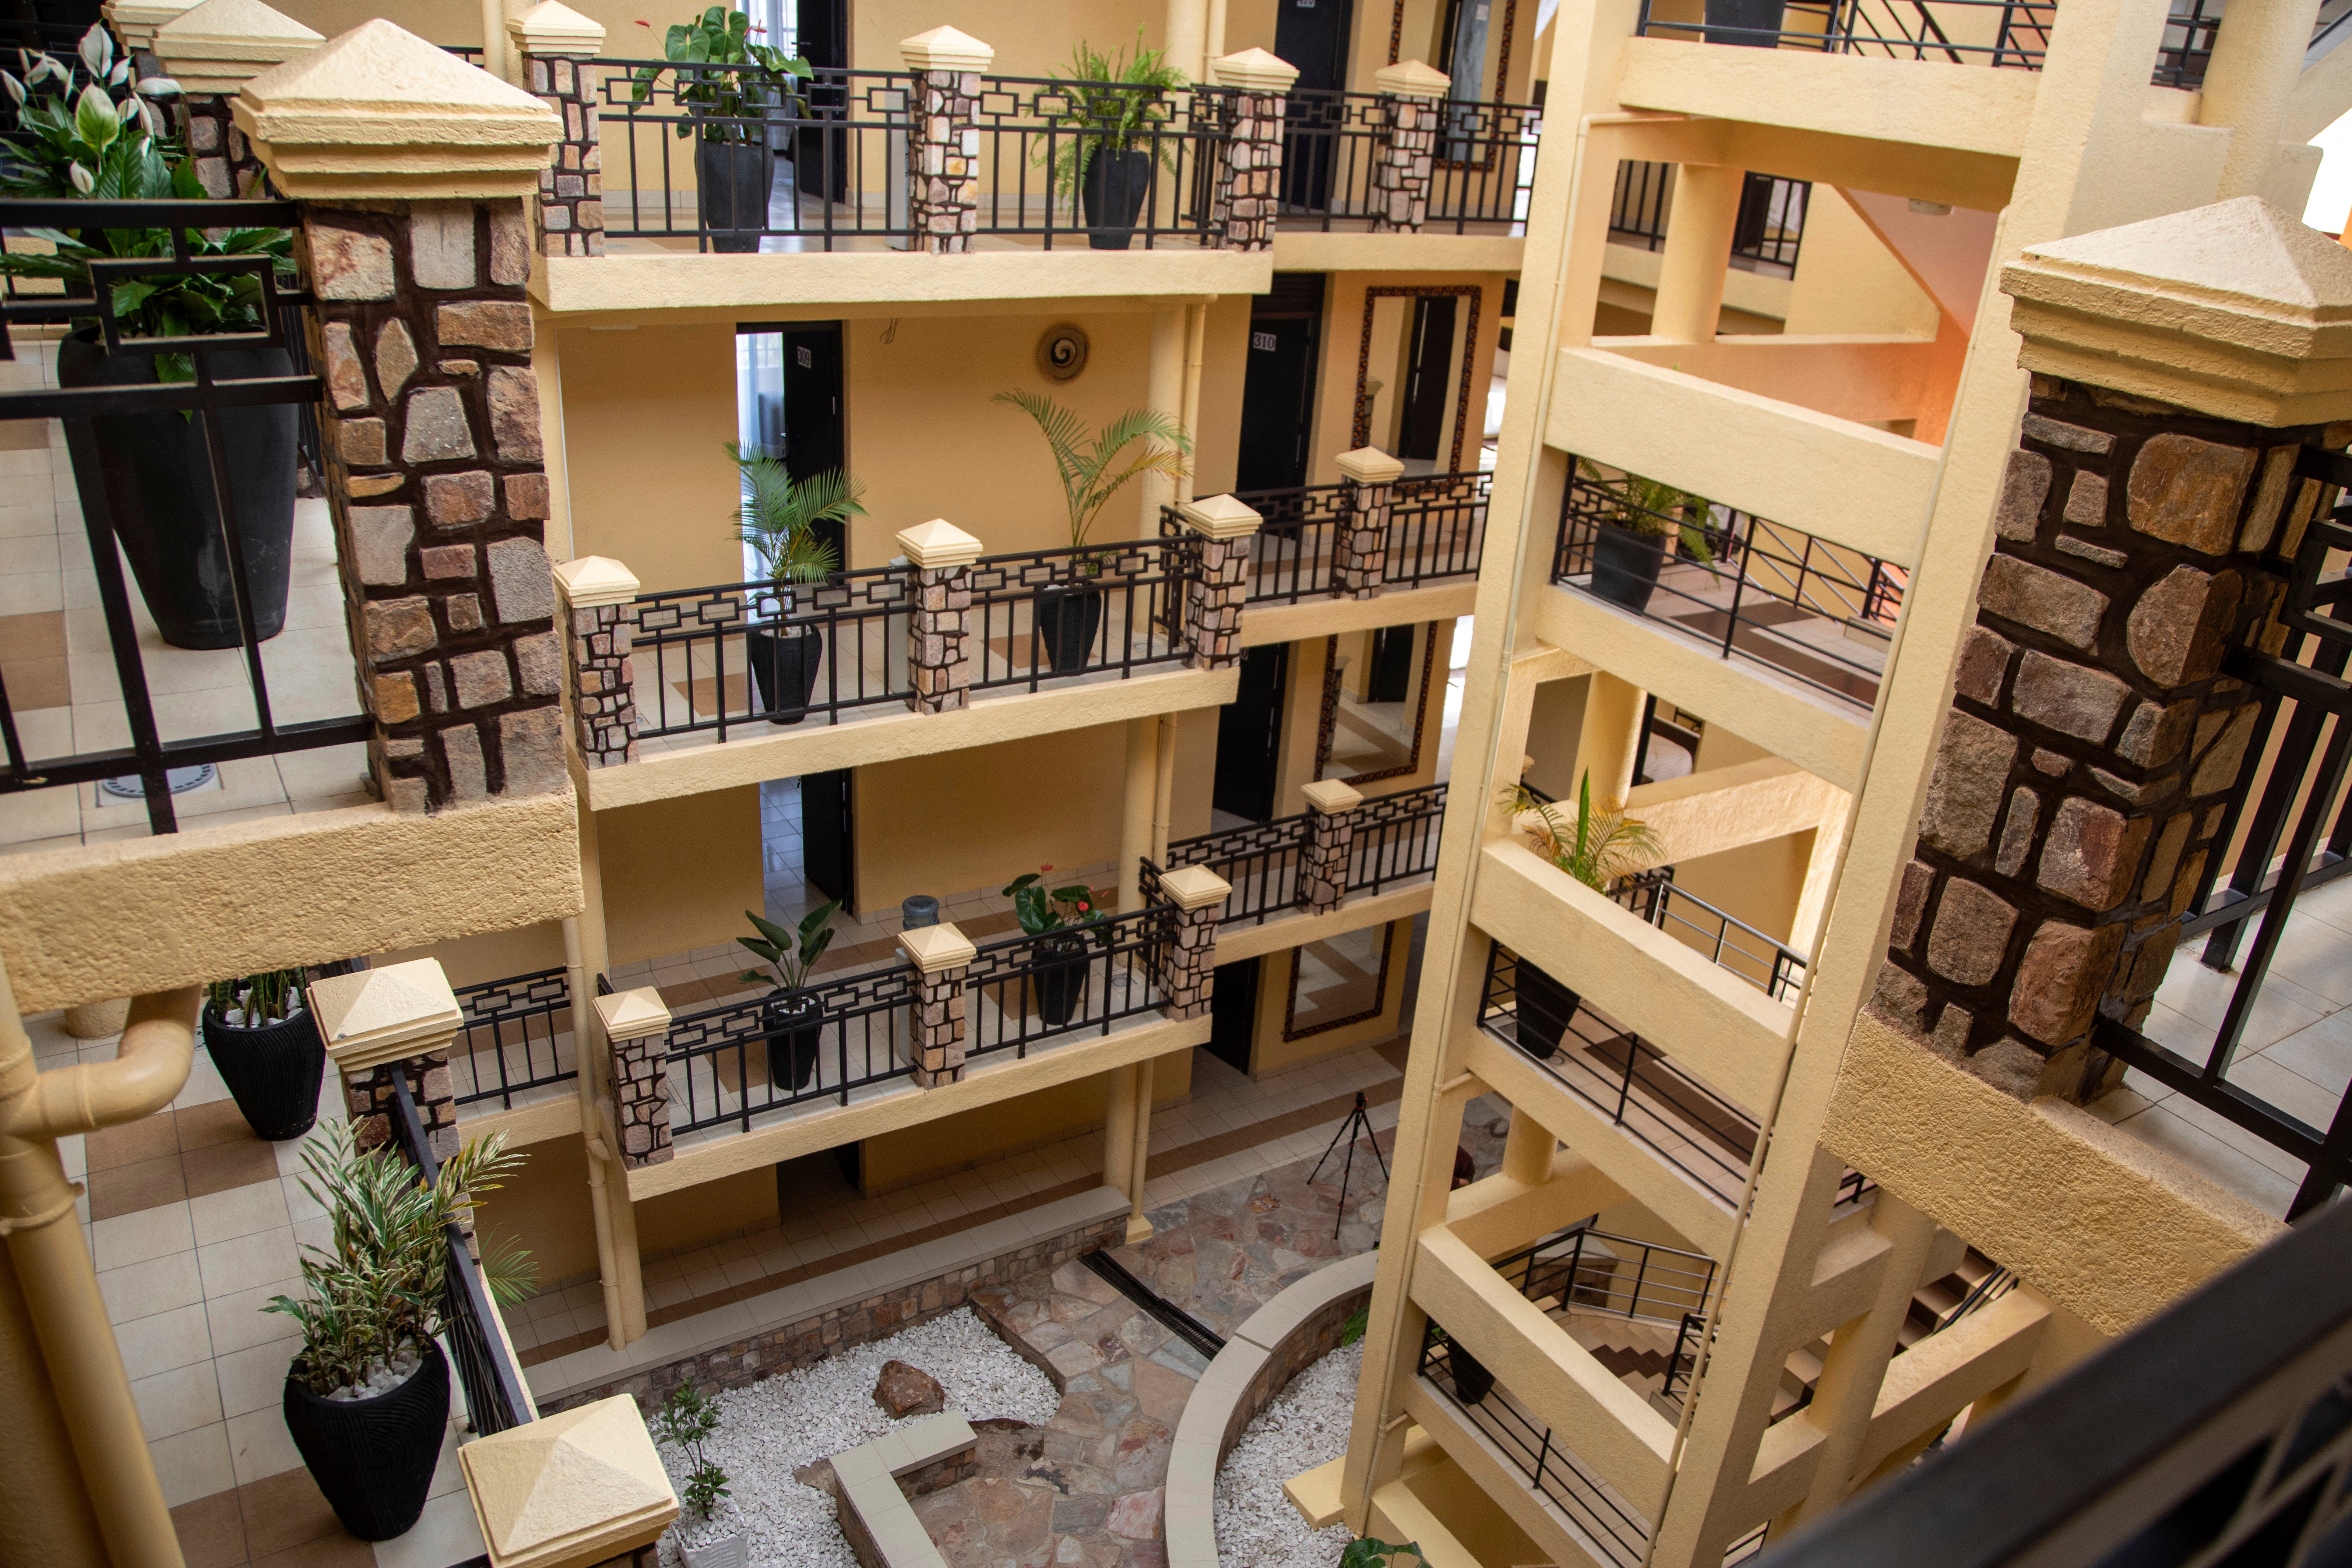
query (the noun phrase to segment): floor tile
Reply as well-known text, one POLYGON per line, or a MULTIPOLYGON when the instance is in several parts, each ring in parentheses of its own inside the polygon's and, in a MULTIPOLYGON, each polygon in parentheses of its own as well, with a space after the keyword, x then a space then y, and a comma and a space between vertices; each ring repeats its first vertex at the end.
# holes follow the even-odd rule
POLYGON ((227 1293, 247 1281, 293 1278, 299 1273, 299 1255, 290 1227, 282 1226, 200 1247, 196 1256, 209 1298, 227 1293))
POLYGON ((172 1508, 173 1525, 187 1568, 243 1568, 248 1558, 237 1491, 228 1489, 172 1508))
POLYGON ((173 1205, 183 1207, 187 1194, 181 1155, 175 1152, 163 1156, 90 1171, 87 1184, 93 1218, 105 1221, 173 1205))
POLYGON ((226 1423, 233 1459, 240 1486, 302 1467, 302 1463, 279 1408, 273 1406, 229 1418, 226 1423))
POLYGON ((174 1507, 234 1489, 236 1483, 225 1424, 215 1424, 149 1443, 149 1447, 168 1506, 174 1507))
POLYGON ((202 1361, 133 1381, 131 1386, 147 1439, 152 1441, 219 1422, 224 1418, 216 1379, 211 1363, 202 1361))
POLYGON ((126 1371, 133 1381, 199 1363, 208 1363, 213 1353, 206 1307, 201 1304, 192 1304, 116 1324, 113 1329, 126 1371))
POLYGON ((112 1322, 119 1323, 201 1303, 203 1297, 201 1278, 194 1251, 179 1251, 124 1268, 99 1272, 97 1279, 112 1322))
POLYGON ((289 1225, 290 1219, 285 1195, 272 1161, 270 1176, 257 1182, 191 1197, 189 1206, 195 1240, 200 1247, 289 1225))
POLYGON ((342 1528, 307 1468, 297 1468, 257 1480, 237 1489, 244 1512, 246 1535, 257 1559, 328 1537, 343 1534, 342 1528))

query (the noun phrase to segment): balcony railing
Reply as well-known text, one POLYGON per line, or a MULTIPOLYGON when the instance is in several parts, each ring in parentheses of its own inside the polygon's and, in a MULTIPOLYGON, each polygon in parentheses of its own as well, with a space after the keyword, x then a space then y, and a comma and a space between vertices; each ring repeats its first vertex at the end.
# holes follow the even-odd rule
POLYGON ((455 1101, 461 1106, 496 1100, 503 1108, 513 1108, 516 1094, 578 1079, 577 1058, 559 1048, 576 1040, 569 1016, 571 1003, 565 968, 559 967, 456 989, 464 1019, 462 1047, 453 1053, 452 1066, 470 1081, 470 1087, 461 1084, 455 1101))
POLYGON ((1385 584, 1417 586, 1443 580, 1475 576, 1482 558, 1483 536, 1494 476, 1486 472, 1457 472, 1401 479, 1392 488, 1385 584))
MULTIPOLYGON (((1311 837, 1312 813, 1302 814, 1171 842, 1168 848, 1169 869, 1197 865, 1213 871, 1233 888, 1219 925, 1255 924, 1307 906, 1307 879, 1301 875, 1311 837)), ((1344 884, 1348 894, 1369 893, 1434 872, 1448 785, 1440 784, 1366 800, 1350 811, 1353 828, 1344 884)), ((1143 864, 1147 876, 1156 879, 1160 869, 1147 859, 1143 864)))
MULTIPOLYGON (((1322 90, 1296 90, 1286 100, 1281 216, 1284 227, 1330 230, 1364 226, 1382 199, 1375 179, 1387 137, 1388 100, 1378 95, 1322 90)), ((1432 161, 1424 232, 1444 229, 1458 234, 1500 229, 1525 219, 1533 183, 1542 110, 1534 105, 1448 100, 1441 102, 1435 156, 1432 161)))
POLYGON ((1572 1226, 1528 1247, 1491 1262, 1494 1270, 1556 1320, 1581 1312, 1679 1328, 1685 1317, 1706 1311, 1712 1298, 1717 1264, 1706 1255, 1598 1231, 1586 1223, 1572 1226))
POLYGON ((1434 873, 1448 787, 1443 783, 1364 801, 1351 812, 1354 826, 1346 886, 1347 892, 1376 893, 1386 886, 1434 873))
MULTIPOLYGON (((1493 475, 1479 470, 1404 477, 1392 486, 1382 584, 1412 587, 1476 576, 1493 475)), ((1247 602, 1293 604, 1324 598, 1338 592, 1332 566, 1349 517, 1348 483, 1238 492, 1234 498, 1258 512, 1263 521, 1254 540, 1247 602)), ((1182 528, 1173 507, 1163 509, 1162 535, 1176 537, 1182 528)))
POLYGON ((1653 16, 1655 0, 1644 0, 1637 29, 1641 36, 1739 46, 1803 49, 1831 53, 2039 70, 2057 7, 2053 0, 1791 0, 1778 28, 1713 25, 1653 16))
POLYGON ((1189 656, 1182 624, 1185 587, 1198 573, 1199 542, 1188 536, 983 556, 971 567, 971 686, 973 690, 1038 689, 1048 680, 1114 672, 1122 679, 1149 668, 1181 663, 1189 656))
POLYGON ((1777 1001, 1792 1002, 1802 985, 1807 961, 1803 955, 1675 884, 1670 866, 1632 879, 1608 895, 1654 927, 1670 933, 1709 958, 1711 963, 1748 981, 1777 1001))
POLYGON ((982 944, 966 975, 969 1035, 967 1060, 1005 1051, 1021 1059, 1036 1044, 1084 1034, 1108 1035, 1118 1023, 1154 1011, 1166 1000, 1160 983, 1167 949, 1174 938, 1176 911, 1171 904, 1156 903, 1068 931, 1018 936, 982 944))
MULTIPOLYGON (((1752 171, 1746 175, 1729 254, 1730 266, 1782 277, 1793 277, 1801 248, 1811 183, 1789 180, 1752 171)), ((1667 232, 1675 165, 1660 162, 1621 160, 1611 205, 1610 241, 1656 252, 1664 247, 1667 232)))
POLYGON ((1551 578, 1716 647, 1723 658, 1748 659, 1864 710, 1873 707, 1909 576, 1906 570, 1781 524, 1717 504, 1688 520, 1636 504, 1574 460, 1565 490, 1551 578), (1694 552, 1685 525, 1706 545, 1704 558, 1694 552))

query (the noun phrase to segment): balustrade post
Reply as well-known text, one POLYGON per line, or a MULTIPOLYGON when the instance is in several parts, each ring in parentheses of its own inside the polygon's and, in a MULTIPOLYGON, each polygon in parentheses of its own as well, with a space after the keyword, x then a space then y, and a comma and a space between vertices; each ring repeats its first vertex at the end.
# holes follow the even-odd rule
POLYGON ((635 703, 630 605, 640 590, 640 581, 617 560, 589 555, 554 568, 553 575, 562 605, 572 715, 573 737, 584 766, 592 769, 637 761, 638 716, 635 703))
POLYGON ((163 72, 180 84, 179 116, 194 172, 207 195, 216 199, 271 195, 267 173, 246 136, 234 123, 231 103, 246 81, 292 58, 308 54, 325 41, 321 35, 256 0, 204 0, 150 30, 152 51, 163 72))
POLYGON ((309 1001, 331 1060, 341 1081, 348 1115, 361 1149, 373 1149, 394 1139, 395 1074, 404 1075, 430 1149, 441 1160, 456 1154, 459 1146, 448 1051, 463 1026, 463 1013, 437 960, 424 959, 317 980, 308 987, 309 1001))
POLYGON ((562 134, 550 166, 540 171, 536 234, 539 248, 547 256, 603 256, 604 240, 602 202, 600 129, 595 78, 586 63, 601 53, 606 36, 603 26, 556 0, 545 0, 508 21, 508 35, 523 65, 523 82, 562 121, 562 134))
POLYGON ((1308 809, 1308 837, 1299 871, 1299 891, 1309 913, 1320 914, 1337 909, 1346 895, 1349 863, 1355 832, 1354 810, 1365 798, 1355 788, 1334 779, 1308 784, 1303 788, 1308 809))
POLYGON ((1375 232, 1417 232, 1425 222, 1428 195, 1433 173, 1436 131, 1443 111, 1440 106, 1450 91, 1450 78, 1417 59, 1386 67, 1373 73, 1374 89, 1381 98, 1385 124, 1374 167, 1370 196, 1371 229, 1375 232))
POLYGON ((971 569, 982 549, 981 541, 943 520, 937 519, 897 533, 896 539, 914 575, 913 608, 908 619, 908 706, 919 714, 962 710, 968 706, 971 669, 968 616, 971 600, 971 569))
POLYGON ((1213 988, 1216 931, 1231 889, 1230 884, 1202 866, 1187 866, 1164 873, 1159 881, 1162 893, 1180 911, 1173 938, 1163 961, 1160 978, 1165 1016, 1184 1021, 1208 1015, 1213 988))
POLYGON ((674 1157, 667 1039, 673 1017, 656 987, 645 987, 596 997, 593 1004, 609 1044, 615 1126, 623 1164, 632 1168, 664 1163, 674 1157))
POLYGON ((897 943, 919 971, 918 994, 912 1008, 912 1080, 920 1088, 944 1087, 962 1080, 967 1051, 967 974, 978 950, 952 922, 904 931, 897 943))
POLYGON ((1331 596, 1364 600, 1377 596, 1384 578, 1394 486, 1404 471, 1402 461, 1378 448, 1370 446, 1341 454, 1336 461, 1345 479, 1346 513, 1336 529, 1331 579, 1331 596))
POLYGON ((982 75, 993 64, 993 47, 951 26, 940 26, 900 41, 900 52, 912 79, 908 91, 907 178, 911 248, 935 254, 969 252, 977 225, 977 187, 980 133, 976 124, 982 75))
POLYGON ((101 16, 125 49, 133 54, 135 72, 142 75, 155 74, 161 64, 155 58, 155 37, 160 27, 198 4, 201 0, 105 0, 100 8, 101 16))
POLYGON ((1176 510, 1186 530, 1198 538, 1198 571, 1184 584, 1184 634, 1191 654, 1189 665, 1195 669, 1222 669, 1239 664, 1242 608, 1247 597, 1250 558, 1261 515, 1229 494, 1177 503, 1176 510))
POLYGON ((1214 173, 1210 217, 1221 248, 1245 251, 1267 250, 1272 247, 1281 195, 1286 99, 1299 74, 1297 68, 1262 48, 1253 47, 1210 61, 1211 79, 1234 90, 1226 103, 1223 134, 1214 173))
POLYGON ((541 536, 550 500, 533 350, 529 201, 562 127, 544 103, 380 18, 245 83, 233 111, 277 188, 303 207, 296 257, 318 303, 308 312, 311 358, 322 374, 326 478, 364 705, 375 721, 370 759, 383 798, 400 811, 434 811, 467 801, 559 792, 567 786, 562 700, 565 650, 552 623, 558 602, 541 536))

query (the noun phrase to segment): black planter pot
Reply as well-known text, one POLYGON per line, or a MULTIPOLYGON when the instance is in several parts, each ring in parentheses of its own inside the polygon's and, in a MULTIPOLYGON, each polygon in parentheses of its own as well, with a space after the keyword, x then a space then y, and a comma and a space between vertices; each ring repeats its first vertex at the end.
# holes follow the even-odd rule
POLYGON ((752 672, 760 710, 769 715, 772 725, 799 724, 810 706, 820 672, 824 642, 818 630, 811 626, 800 632, 782 634, 754 628, 745 631, 747 658, 752 672))
POLYGON ((1090 970, 1084 940, 1075 938, 1049 945, 1052 952, 1068 955, 1058 961, 1043 963, 1031 975, 1038 1012, 1043 1022, 1053 1028, 1066 1026, 1083 1010, 1090 970))
POLYGON ((764 142, 725 142, 704 140, 698 142, 696 155, 701 226, 710 233, 711 250, 724 254, 757 253, 762 230, 768 227, 771 193, 774 175, 774 158, 764 142))
POLYGON ((296 1361, 284 1384, 282 1409, 286 1425, 312 1478, 348 1532, 362 1541, 383 1541, 401 1535, 415 1526, 427 1500, 448 1419, 450 1393, 447 1363, 437 1342, 427 1342, 424 1363, 405 1383, 373 1397, 347 1402, 330 1400, 312 1393, 301 1379, 302 1363, 296 1361))
POLYGON ((1147 150, 1119 151, 1099 146, 1090 153, 1080 182, 1083 210, 1092 248, 1117 250, 1130 249, 1135 226, 1150 190, 1154 156, 1147 150))
POLYGON ((1447 1346, 1450 1369, 1457 1400, 1464 1405, 1477 1405, 1493 1391, 1494 1375, 1457 1341, 1448 1336, 1447 1346))
POLYGON ((1778 47, 1784 19, 1785 0, 1704 0, 1705 37, 1707 42, 1749 47, 1778 47))
POLYGON ((1640 534, 1607 523, 1600 526, 1593 544, 1592 593, 1637 613, 1644 611, 1654 591, 1664 559, 1666 542, 1663 537, 1640 534))
POLYGON ((305 1009, 284 1020, 250 1027, 227 1022, 217 1010, 208 1005, 203 1017, 206 1049, 242 1115, 257 1136, 275 1142, 300 1137, 315 1124, 326 1052, 313 1016, 305 1009))
POLYGON ((806 1090, 816 1073, 823 1035, 821 1008, 815 998, 776 993, 762 1005, 761 1023, 768 1034, 767 1055, 770 1081, 776 1089, 796 1094, 806 1090))
POLYGON ((1539 1059, 1549 1059, 1557 1054, 1561 1039, 1580 1002, 1580 995, 1521 957, 1516 965, 1517 1040, 1522 1049, 1539 1059))
MULTIPOLYGON (((79 486, 98 482, 142 595, 165 642, 190 648, 230 648, 242 643, 230 556, 218 512, 202 419, 167 411, 93 418, 98 474, 76 476, 79 486)), ((283 629, 289 587, 299 410, 289 404, 224 409, 217 414, 257 636, 267 639, 283 629)), ((94 339, 76 335, 58 344, 58 371, 61 387, 145 385, 156 381, 156 358, 141 354, 109 355, 94 339)), ((291 361, 284 349, 216 351, 205 356, 211 372, 221 380, 291 375, 291 361)))
POLYGON ((1087 668, 1104 616, 1104 600, 1101 589, 1090 587, 1044 589, 1036 595, 1035 608, 1040 640, 1047 666, 1054 674, 1076 673, 1087 668))

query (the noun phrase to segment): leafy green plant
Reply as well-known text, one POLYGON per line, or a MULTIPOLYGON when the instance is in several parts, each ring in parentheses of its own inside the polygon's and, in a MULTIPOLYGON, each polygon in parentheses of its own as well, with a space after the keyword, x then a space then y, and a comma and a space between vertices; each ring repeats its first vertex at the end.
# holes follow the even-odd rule
POLYGON ((1054 869, 1049 864, 1037 872, 1024 874, 1002 889, 1003 894, 1013 899, 1017 918, 1025 934, 1035 935, 1102 921, 1107 915, 1095 902, 1094 889, 1082 883, 1048 890, 1043 884, 1042 877, 1054 869))
POLYGON ((226 1018, 233 1011, 238 1016, 230 1021, 249 1028, 283 1021, 304 1010, 304 972, 299 968, 263 973, 240 979, 213 982, 207 988, 208 1006, 226 1018))
MULTIPOLYGON (((1052 165, 1055 189, 1066 197, 1076 187, 1087 162, 1098 152, 1127 152, 1167 127, 1176 111, 1168 93, 1189 83, 1183 70, 1165 61, 1165 50, 1148 48, 1140 27, 1132 55, 1124 50, 1107 55, 1083 40, 1075 45, 1066 70, 1047 73, 1053 88, 1037 95, 1042 114, 1059 134, 1037 138, 1032 160, 1052 165)), ((1163 143, 1158 149, 1159 163, 1172 172, 1177 168, 1172 150, 1163 143)))
POLYGON ((738 466, 744 492, 737 520, 737 539, 758 557, 763 576, 778 584, 821 582, 841 567, 838 551, 816 531, 816 524, 866 515, 861 502, 864 486, 839 469, 795 481, 780 460, 754 447, 748 452, 732 441, 724 447, 738 466))
POLYGON ((1342 1346, 1351 1345, 1360 1341, 1368 1331, 1370 1306, 1368 1302, 1343 1322, 1338 1343, 1342 1346))
POLYGON ((1616 881, 1663 861, 1664 851, 1657 835, 1645 824, 1623 815, 1622 808, 1592 805, 1589 770, 1580 780, 1577 812, 1572 826, 1562 822, 1554 805, 1542 801, 1522 783, 1501 792, 1501 801, 1516 814, 1533 813, 1539 821, 1526 829, 1538 848, 1558 868, 1596 891, 1606 893, 1616 881))
MULTIPOLYGON (((466 1220, 480 1198, 524 1163, 521 1154, 507 1152, 503 1132, 467 1144, 440 1164, 436 1180, 428 1185, 390 1143, 362 1152, 349 1123, 340 1123, 305 1149, 302 1189, 329 1214, 332 1228, 328 1247, 306 1246, 300 1265, 308 1297, 277 1296, 262 1310, 293 1318, 302 1332, 301 1373, 311 1391, 325 1396, 339 1388, 365 1385, 372 1373, 392 1364, 405 1348, 420 1349, 444 1328, 448 1225, 466 1220)), ((502 1249, 499 1272, 484 1276, 495 1301, 510 1306, 527 1295, 526 1256, 509 1245, 502 1249)))
MULTIPOLYGON (((1015 388, 995 394, 992 400, 1021 409, 1034 419, 1045 437, 1065 491, 1072 548, 1084 549, 1095 521, 1106 504, 1130 481, 1147 471, 1179 478, 1187 471, 1185 459, 1192 452, 1192 439, 1176 418, 1160 410, 1136 407, 1118 416, 1090 437, 1079 416, 1048 397, 1015 388), (1142 449, 1120 464, 1120 454, 1139 444, 1142 449)), ((1099 562, 1080 569, 1099 571, 1099 562)))
POLYGON ((1374 1538, 1367 1537, 1350 1542, 1339 1560, 1339 1568, 1396 1568, 1400 1558, 1408 1558, 1416 1564, 1425 1562, 1416 1542, 1392 1544, 1374 1538))
POLYGON ((1584 478, 1609 496, 1610 524, 1645 537, 1677 538, 1684 555, 1712 570, 1716 561, 1703 525, 1712 505, 1707 500, 1664 482, 1628 473, 1611 478, 1589 460, 1578 458, 1579 468, 1584 478))
POLYGON ((690 22, 670 25, 664 37, 664 54, 672 66, 641 66, 632 76, 634 102, 646 102, 658 79, 678 64, 737 68, 725 70, 676 70, 675 100, 695 116, 676 122, 673 132, 681 141, 699 131, 702 140, 717 142, 763 143, 762 114, 773 107, 796 115, 803 108, 793 84, 814 74, 806 59, 754 40, 749 14, 714 5, 690 22))
POLYGON ((717 1432, 722 1420, 718 1404, 688 1381, 674 1391, 649 1425, 656 1439, 680 1450, 688 1461, 688 1472, 680 1498, 683 1507, 698 1524, 709 1521, 719 1500, 730 1497, 728 1473, 708 1455, 705 1445, 717 1432))
POLYGON ((746 971, 738 978, 750 984, 774 983, 789 992, 803 989, 819 959, 830 945, 835 934, 830 923, 841 904, 835 900, 812 911, 802 920, 795 933, 746 910, 746 917, 761 934, 757 937, 738 937, 738 942, 767 963, 768 971, 746 971))

